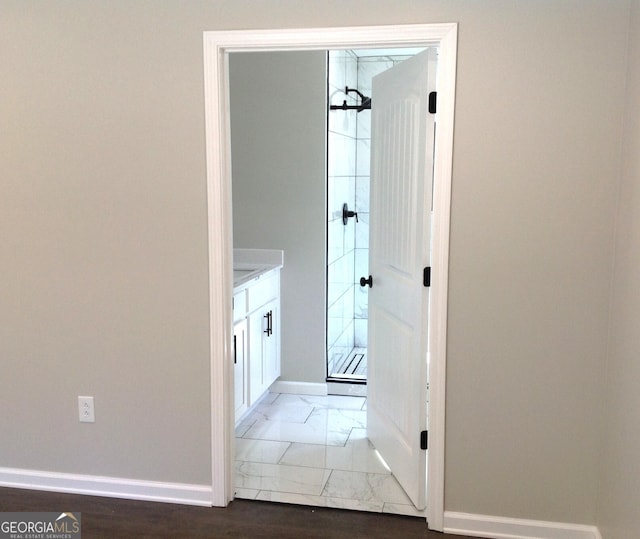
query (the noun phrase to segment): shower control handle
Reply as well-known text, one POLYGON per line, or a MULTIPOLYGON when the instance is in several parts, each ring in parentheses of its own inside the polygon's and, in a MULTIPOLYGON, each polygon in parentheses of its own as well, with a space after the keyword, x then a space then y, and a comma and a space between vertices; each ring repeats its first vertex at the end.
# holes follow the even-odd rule
POLYGON ((360 280, 360 286, 363 287, 367 285, 371 288, 373 283, 372 277, 370 274, 367 280, 365 277, 361 277, 360 280))
POLYGON ((357 212, 350 210, 349 210, 347 202, 343 204, 342 213, 342 220, 344 225, 346 226, 349 218, 351 218, 355 217, 357 223, 358 221, 358 216, 357 212))

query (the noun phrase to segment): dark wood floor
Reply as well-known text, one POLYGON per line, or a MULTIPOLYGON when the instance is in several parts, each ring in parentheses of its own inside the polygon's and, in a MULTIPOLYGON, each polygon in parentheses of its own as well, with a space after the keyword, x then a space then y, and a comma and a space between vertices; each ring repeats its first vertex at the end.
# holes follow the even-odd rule
POLYGON ((464 539, 464 537, 428 531, 424 520, 410 517, 242 500, 236 500, 226 508, 210 508, 152 502, 137 501, 16 489, 0 488, 0 512, 27 511, 54 512, 80 512, 82 516, 82 539, 105 538, 277 538, 281 539, 332 538, 379 538, 464 539))

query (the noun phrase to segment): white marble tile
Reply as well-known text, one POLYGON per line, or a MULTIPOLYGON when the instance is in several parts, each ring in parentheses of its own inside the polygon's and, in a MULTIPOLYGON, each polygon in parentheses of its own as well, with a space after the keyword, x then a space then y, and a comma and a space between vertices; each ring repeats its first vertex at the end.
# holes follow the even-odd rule
POLYGON ((271 464, 247 462, 235 462, 235 488, 242 488, 317 495, 321 494, 330 474, 330 470, 271 464))
POLYGON ((334 345, 329 349, 331 360, 330 368, 328 369, 330 374, 333 374, 335 370, 349 354, 352 348, 351 346, 345 347, 339 345, 339 342, 334 345))
POLYGON ((354 410, 334 408, 321 409, 317 408, 312 412, 305 424, 310 424, 318 428, 323 428, 327 430, 348 430, 347 439, 352 428, 366 428, 366 412, 359 410, 354 410))
POLYGON ((263 501, 270 501, 282 503, 289 503, 293 504, 346 509, 370 512, 382 512, 384 505, 382 502, 365 502, 352 499, 338 498, 334 498, 322 496, 304 495, 278 492, 264 491, 260 491, 256 499, 263 501))
POLYGON ((330 132, 328 144, 328 175, 335 176, 350 176, 352 177, 356 175, 356 139, 330 132))
POLYGON ((359 221, 358 226, 356 230, 356 248, 360 248, 369 249, 369 213, 363 213, 361 217, 359 213, 359 221))
POLYGON ((235 497, 237 498, 244 499, 255 500, 260 492, 258 489, 235 488, 235 497))
MULTIPOLYGON (((355 318, 360 319, 368 319, 368 309, 369 287, 361 287, 358 285, 354 292, 354 314, 355 318)), ((369 275, 367 271, 363 272, 359 274, 363 276, 369 275)), ((361 347, 367 345, 356 344, 356 346, 361 347)), ((366 342, 366 331, 364 337, 364 342, 366 342)))
POLYGON ((237 438, 235 442, 235 457, 237 461, 246 461, 253 462, 277 464, 280 460, 291 444, 287 442, 264 440, 258 440, 241 438, 237 438))
POLYGON ((389 474, 390 472, 384 463, 378 456, 376 452, 367 439, 350 439, 343 447, 306 444, 291 444, 279 463, 291 465, 339 470, 368 472, 372 473, 389 474))
POLYGON ((264 404, 259 404, 256 408, 253 415, 257 420, 278 420, 293 423, 304 423, 313 411, 313 406, 301 403, 297 404, 275 403, 266 403, 264 404))
MULTIPOLYGON (((356 230, 358 223, 357 224, 354 218, 350 218, 345 226, 343 224, 344 238, 344 251, 345 255, 353 257, 353 251, 355 247, 355 238, 356 230)), ((350 204, 348 208, 353 211, 354 204, 350 204)), ((350 274, 351 280, 353 274, 350 274)))
POLYGON ((371 143, 370 139, 358 139, 356 146, 357 157, 356 166, 356 172, 357 176, 370 176, 370 163, 371 147, 371 143))
POLYGON ((348 410, 361 410, 366 401, 366 397, 359 397, 335 395, 318 396, 308 395, 281 394, 277 402, 301 402, 312 405, 316 408, 338 408, 348 410))
MULTIPOLYGON (((356 248, 355 252, 354 273, 356 277, 359 285, 359 278, 362 276, 367 276, 369 273, 368 268, 368 264, 369 252, 368 248, 356 248)), ((368 289, 363 288, 363 293, 368 293, 368 289)))
POLYGON ((327 278, 328 286, 332 291, 330 295, 331 300, 328 300, 329 305, 336 302, 353 284, 354 268, 355 262, 353 254, 349 254, 341 257, 329 265, 327 278))
POLYGON ((348 351, 345 352, 339 342, 340 337, 344 329, 343 322, 343 318, 335 316, 330 309, 327 319, 327 341, 328 347, 332 349, 331 353, 331 357, 335 359, 338 356, 344 356, 348 351))
POLYGON ((324 422, 316 420, 312 422, 310 418, 306 423, 302 424, 277 421, 258 421, 245 433, 245 438, 318 444, 335 445, 344 445, 350 433, 350 426, 348 429, 341 426, 328 425, 324 422))
MULTIPOLYGON (((356 122, 357 120, 356 129, 356 138, 360 139, 367 138, 367 139, 371 138, 371 111, 370 109, 364 110, 357 114, 356 122)), ((368 89, 365 93, 365 95, 372 95, 368 89)))
MULTIPOLYGON (((366 428, 353 428, 351 432, 350 436, 348 440, 349 442, 366 439, 368 440, 366 428)), ((367 408, 366 407, 366 402, 363 406, 363 409, 367 408)))
POLYGON ((329 176, 328 183, 328 201, 329 211, 328 218, 331 220, 338 220, 342 225, 342 214, 343 204, 347 203, 350 209, 354 209, 355 205, 356 189, 356 180, 355 175, 351 176, 329 176))
MULTIPOLYGON (((358 125, 357 120, 357 110, 353 109, 349 110, 335 109, 328 110, 328 131, 354 138, 356 138, 358 125)), ((330 105, 342 106, 345 100, 349 106, 351 100, 344 92, 344 86, 340 89, 335 89, 331 88, 328 101, 330 105)))
POLYGON ((236 440, 237 457, 252 462, 236 461, 235 497, 367 511, 384 512, 423 517, 424 513, 416 510, 397 482, 381 462, 366 436, 366 397, 335 396, 308 396, 271 393, 262 402, 263 406, 271 408, 274 415, 285 417, 294 410, 315 409, 306 424, 298 424, 276 420, 268 420, 258 414, 251 414, 243 423, 243 427, 255 428, 251 434, 269 424, 281 435, 291 429, 303 429, 305 437, 318 430, 327 438, 327 429, 334 429, 330 435, 334 437, 336 430, 343 433, 343 443, 333 447, 313 443, 285 442, 244 438, 236 440), (334 427, 327 426, 332 418, 339 418, 334 427), (278 406, 289 411, 276 412, 278 406), (344 431, 350 432, 345 438, 344 431))
POLYGON ((350 88, 358 88, 358 57, 349 50, 347 54, 346 65, 346 85, 350 88))
POLYGON ((249 429, 253 425, 257 419, 250 414, 246 417, 235 426, 235 437, 242 437, 249 429))
POLYGON ((350 471, 333 470, 321 495, 332 497, 342 497, 367 501, 380 501, 388 503, 412 505, 409 499, 392 475, 386 474, 378 474, 350 471))
POLYGON ((346 71, 347 53, 343 50, 329 51, 329 60, 328 73, 329 83, 332 88, 343 89, 346 84, 346 71))
POLYGON ((318 468, 330 468, 327 464, 327 457, 329 446, 314 444, 292 443, 281 459, 281 464, 318 468))
MULTIPOLYGON (((356 318, 354 321, 354 345, 357 347, 368 347, 368 320, 365 318, 356 318)), ((367 316, 366 306, 359 312, 359 316, 362 315, 367 316)))
POLYGON ((368 213, 370 206, 369 202, 370 200, 370 180, 369 176, 357 176, 355 184, 355 208, 359 213, 368 213))
POLYGON ((344 233, 342 221, 335 220, 328 223, 327 253, 327 262, 330 266, 338 261, 344 254, 344 233))
POLYGON ((415 506, 411 504, 407 505, 403 504, 385 503, 382 512, 386 513, 402 515, 422 518, 426 518, 426 514, 424 510, 418 510, 415 506))

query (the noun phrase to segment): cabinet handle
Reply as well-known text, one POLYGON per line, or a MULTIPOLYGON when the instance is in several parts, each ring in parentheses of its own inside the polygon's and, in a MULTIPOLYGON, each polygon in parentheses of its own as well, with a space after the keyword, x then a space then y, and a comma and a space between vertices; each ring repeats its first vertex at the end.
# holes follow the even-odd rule
POLYGON ((263 317, 267 319, 267 329, 263 331, 269 336, 273 333, 273 329, 272 325, 273 321, 272 316, 272 311, 270 311, 263 317))
POLYGON ((237 337, 235 334, 233 337, 234 355, 234 364, 237 364, 237 337))

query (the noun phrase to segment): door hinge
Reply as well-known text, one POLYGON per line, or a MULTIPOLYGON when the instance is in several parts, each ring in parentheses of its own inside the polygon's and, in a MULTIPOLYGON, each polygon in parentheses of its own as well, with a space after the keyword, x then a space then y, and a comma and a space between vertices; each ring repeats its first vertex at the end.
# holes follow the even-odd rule
POLYGON ((428 448, 428 430, 423 430, 425 431, 421 431, 420 438, 420 446, 421 450, 427 450, 428 448))
POLYGON ((433 91, 429 93, 428 102, 428 112, 434 114, 436 113, 437 105, 437 91, 433 91))
POLYGON ((423 283, 424 287, 430 287, 431 281, 431 267, 425 267, 423 273, 423 283))

